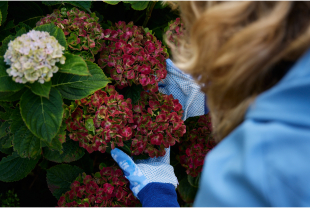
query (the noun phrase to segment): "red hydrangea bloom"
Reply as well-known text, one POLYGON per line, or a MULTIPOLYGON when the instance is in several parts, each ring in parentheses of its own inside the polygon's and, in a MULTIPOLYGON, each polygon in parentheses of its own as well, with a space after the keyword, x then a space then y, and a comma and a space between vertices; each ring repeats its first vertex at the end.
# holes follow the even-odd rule
POLYGON ((50 23, 53 23, 64 31, 70 51, 75 54, 82 56, 86 60, 94 62, 94 55, 95 55, 102 50, 103 36, 103 30, 98 22, 99 18, 93 13, 89 15, 83 11, 81 11, 76 8, 74 8, 69 11, 68 12, 64 7, 61 11, 57 9, 52 14, 48 15, 40 20, 37 24, 37 26, 50 23))
POLYGON ((192 177, 196 177, 202 170, 202 168, 206 154, 216 145, 214 141, 211 134, 212 128, 210 119, 209 114, 206 115, 200 116, 197 122, 186 123, 187 125, 187 132, 181 140, 179 148, 180 152, 180 162, 183 167, 186 168, 186 173, 192 177))
POLYGON ((116 86, 120 89, 132 85, 133 83, 138 85, 141 84, 145 90, 149 90, 152 92, 158 92, 158 82, 166 77, 167 74, 165 61, 168 57, 166 49, 159 40, 157 40, 155 36, 148 32, 146 33, 142 27, 133 25, 133 22, 127 23, 120 21, 109 29, 104 30, 104 37, 109 43, 103 48, 98 61, 99 66, 116 81, 116 86))
POLYGON ((147 153, 151 158, 155 157, 162 156, 166 153, 164 148, 167 148, 174 145, 176 141, 179 141, 179 138, 186 132, 186 128, 183 121, 181 117, 183 112, 182 107, 178 100, 174 99, 172 95, 165 95, 159 92, 155 93, 145 92, 141 92, 141 101, 138 101, 137 105, 133 106, 134 116, 134 129, 131 149, 133 155, 139 155, 143 153, 147 153))
POLYGON ((167 28, 165 28, 165 34, 170 43, 171 43, 175 46, 177 46, 179 45, 178 40, 184 33, 185 28, 184 28, 182 20, 180 18, 176 18, 176 20, 174 21, 170 21, 167 28))
POLYGON ((103 153, 105 152, 107 147, 109 146, 113 149, 117 146, 123 147, 123 141, 131 140, 132 136, 133 113, 132 110, 131 98, 125 100, 123 95, 118 94, 113 85, 107 85, 105 90, 98 90, 92 95, 80 100, 75 101, 78 106, 76 109, 66 121, 68 131, 70 132, 69 137, 75 141, 79 141, 80 146, 86 149, 90 154, 94 151, 99 151, 103 153))
POLYGON ((129 188, 129 181, 124 177, 122 171, 118 168, 114 166, 110 167, 104 167, 98 172, 91 176, 84 173, 78 176, 75 181, 71 185, 71 190, 67 192, 61 196, 58 202, 58 207, 114 207, 118 206, 127 207, 133 207, 139 205, 141 205, 138 199, 134 196, 129 188))

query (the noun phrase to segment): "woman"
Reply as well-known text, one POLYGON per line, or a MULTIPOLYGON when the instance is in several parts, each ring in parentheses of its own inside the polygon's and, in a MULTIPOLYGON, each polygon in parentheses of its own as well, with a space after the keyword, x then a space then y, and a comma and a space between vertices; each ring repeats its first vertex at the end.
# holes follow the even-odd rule
MULTIPOLYGON (((310 2, 182 2, 178 3, 182 18, 187 29, 187 33, 180 42, 181 46, 174 49, 173 60, 180 69, 194 77, 207 97, 214 127, 213 132, 219 143, 206 157, 200 183, 194 206, 310 206, 310 167, 309 163, 310 153, 310 49, 310 2)), ((172 184, 176 184, 173 172, 168 167, 167 160, 138 163, 131 162, 129 157, 116 150, 111 154, 120 164, 129 161, 123 169, 133 188, 144 206, 177 206, 175 190, 172 184), (165 171, 157 175, 155 180, 150 170, 154 167, 165 171)))

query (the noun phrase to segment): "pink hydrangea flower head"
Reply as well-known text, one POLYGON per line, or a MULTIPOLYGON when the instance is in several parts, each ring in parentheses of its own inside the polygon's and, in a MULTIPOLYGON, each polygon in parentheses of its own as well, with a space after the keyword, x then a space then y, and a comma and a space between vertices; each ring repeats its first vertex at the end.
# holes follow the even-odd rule
POLYGON ((121 89, 134 84, 143 86, 145 90, 149 90, 153 92, 158 92, 158 82, 166 77, 167 74, 165 61, 168 57, 166 49, 156 37, 148 32, 146 33, 142 27, 136 26, 131 22, 127 24, 121 21, 114 25, 109 29, 104 30, 104 38, 109 42, 107 45, 103 44, 103 48, 98 61, 99 66, 114 79, 118 88, 121 89))
POLYGON ((190 120, 189 122, 186 121, 187 130, 186 134, 179 140, 181 141, 179 147, 180 153, 180 157, 179 157, 181 165, 186 169, 187 174, 193 177, 197 177, 202 170, 202 168, 206 154, 216 145, 211 133, 212 132, 210 114, 205 114, 207 115, 199 116, 197 121, 190 120))
POLYGON ((98 22, 99 18, 94 13, 88 14, 75 8, 68 11, 64 8, 60 10, 55 10, 52 14, 48 15, 40 20, 37 24, 37 26, 50 23, 54 23, 58 27, 62 29, 66 37, 69 48, 72 53, 79 55, 85 59, 94 62, 94 55, 95 55, 102 50, 104 41, 103 38, 103 30, 98 22))
POLYGON ((79 145, 84 148, 90 153, 94 151, 99 151, 103 153, 105 152, 107 147, 111 147, 113 149, 117 146, 122 147, 124 141, 128 141, 132 138, 133 130, 132 132, 133 116, 131 98, 124 99, 124 96, 119 94, 112 85, 107 85, 105 89, 96 91, 94 94, 80 100, 75 101, 78 106, 68 119, 66 120, 67 126, 67 130, 70 132, 69 137, 75 141, 79 141, 79 145))
POLYGON ((170 43, 174 45, 175 46, 179 46, 179 44, 178 39, 184 35, 185 28, 184 27, 182 20, 180 18, 176 18, 176 20, 172 21, 171 20, 168 24, 168 26, 165 30, 165 33, 166 37, 170 43))
POLYGON ((110 167, 102 167, 101 171, 96 173, 91 176, 84 173, 79 175, 71 185, 71 189, 62 195, 58 201, 58 206, 61 207, 111 207, 118 206, 125 207, 123 206, 129 207, 129 206, 133 207, 141 205, 138 199, 134 197, 129 187, 129 182, 123 175, 122 171, 117 167, 114 166, 110 167))
POLYGON ((141 93, 141 100, 137 104, 133 106, 133 112, 134 126, 132 144, 131 149, 133 155, 139 155, 143 153, 147 154, 151 157, 156 157, 165 155, 165 148, 175 145, 175 143, 179 141, 179 138, 183 136, 186 132, 186 128, 182 119, 181 119, 183 111, 179 106, 179 101, 174 99, 172 95, 166 95, 159 92, 156 93, 146 92, 145 91, 141 93))

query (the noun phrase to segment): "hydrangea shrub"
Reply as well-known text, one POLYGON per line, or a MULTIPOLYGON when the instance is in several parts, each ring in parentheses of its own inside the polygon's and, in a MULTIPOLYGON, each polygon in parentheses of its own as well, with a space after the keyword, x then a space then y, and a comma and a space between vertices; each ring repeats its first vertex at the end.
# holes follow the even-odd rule
POLYGON ((183 114, 182 106, 177 99, 174 99, 172 95, 166 95, 159 92, 157 93, 145 92, 145 91, 141 93, 141 100, 137 104, 133 106, 134 116, 133 115, 134 123, 134 129, 132 143, 132 154, 137 155, 144 153, 148 154, 151 158, 165 155, 165 148, 172 146, 179 141, 179 138, 183 136, 186 131, 186 128, 182 119, 182 112, 183 114))
POLYGON ((136 206, 140 204, 139 200, 135 197, 129 188, 129 182, 123 175, 122 170, 114 166, 110 167, 102 167, 101 171, 96 173, 93 176, 84 174, 78 176, 75 181, 71 185, 71 190, 62 195, 59 199, 58 204, 59 207, 123 207, 136 206))
POLYGON ((107 41, 107 44, 104 44, 98 63, 111 77, 116 82, 116 86, 120 89, 124 88, 133 84, 139 85, 140 84, 147 90, 154 92, 158 91, 158 82, 166 77, 167 73, 165 60, 168 56, 166 49, 156 37, 149 32, 146 33, 142 27, 133 25, 133 22, 127 23, 120 21, 108 29, 104 30, 104 37, 107 41))
POLYGON ((103 36, 103 30, 98 21, 99 20, 95 13, 89 14, 76 8, 74 8, 68 11, 64 8, 60 9, 62 10, 56 9, 52 14, 48 15, 40 20, 36 25, 41 25, 49 23, 54 23, 55 25, 63 30, 67 40, 68 45, 71 51, 75 54, 82 56, 86 60, 94 62, 94 55, 95 55, 102 50, 103 36))
POLYGON ((33 30, 25 34, 21 35, 12 41, 8 44, 8 48, 4 56, 4 60, 6 64, 11 66, 5 71, 12 77, 15 82, 24 84, 28 82, 33 83, 37 81, 42 84, 45 82, 49 82, 54 73, 56 73, 59 69, 56 65, 57 61, 64 65, 65 59, 64 52, 65 48, 59 44, 55 37, 51 36, 48 32, 38 31, 33 30))
POLYGON ((132 109, 131 100, 130 98, 126 99, 116 91, 113 85, 107 85, 105 89, 96 91, 94 94, 83 99, 75 101, 78 106, 66 122, 67 124, 67 130, 70 132, 69 137, 75 141, 79 141, 80 146, 86 149, 90 154, 94 151, 99 151, 103 153, 105 152, 107 147, 115 148, 115 145, 120 146, 124 146, 123 142, 131 139, 132 135, 133 114, 132 109))
POLYGON ((182 139, 179 147, 180 153, 180 162, 183 167, 186 168, 186 173, 193 177, 197 177, 202 170, 202 168, 206 154, 215 146, 215 142, 211 135, 212 129, 211 121, 209 115, 209 114, 200 116, 197 122, 193 122, 187 125, 188 130, 182 139), (190 130, 191 125, 193 127, 190 130))
POLYGON ((165 28, 165 33, 166 37, 170 43, 171 43, 175 46, 177 46, 179 45, 178 40, 184 33, 185 29, 182 20, 180 18, 176 18, 176 20, 172 21, 169 22, 167 28, 165 28))

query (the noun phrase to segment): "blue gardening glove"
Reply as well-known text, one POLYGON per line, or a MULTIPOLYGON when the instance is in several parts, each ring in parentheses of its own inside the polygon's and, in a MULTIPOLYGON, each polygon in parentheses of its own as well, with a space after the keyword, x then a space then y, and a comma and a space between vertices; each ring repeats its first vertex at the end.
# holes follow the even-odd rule
POLYGON ((144 160, 137 160, 135 163, 132 158, 122 151, 120 149, 116 148, 111 151, 111 154, 113 158, 118 164, 123 171, 125 176, 130 182, 130 188, 135 196, 138 198, 138 193, 148 184, 154 182, 164 183, 168 183, 173 184, 176 189, 178 181, 174 173, 174 169, 170 164, 170 147, 165 149, 167 153, 163 157, 151 158, 144 160))
POLYGON ((183 108, 184 112, 182 119, 185 120, 189 117, 204 115, 208 113, 209 111, 206 105, 206 98, 204 93, 200 91, 200 87, 196 84, 194 80, 191 76, 184 73, 174 65, 170 59, 166 59, 167 69, 167 74, 166 78, 159 83, 159 91, 164 94, 170 95, 171 94, 173 95, 174 99, 178 99, 183 108))

